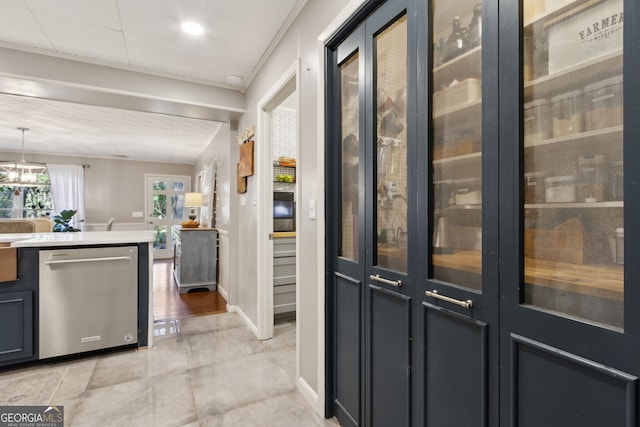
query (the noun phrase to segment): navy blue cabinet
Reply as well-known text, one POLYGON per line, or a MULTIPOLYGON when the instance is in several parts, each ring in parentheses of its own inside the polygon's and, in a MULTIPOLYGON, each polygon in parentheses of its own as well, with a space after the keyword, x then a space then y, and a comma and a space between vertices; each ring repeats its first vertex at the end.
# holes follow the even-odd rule
POLYGON ((0 336, 0 363, 7 361, 14 361, 20 359, 27 359, 33 356, 33 291, 22 291, 20 292, 12 292, 0 293, 0 324, 10 326, 5 328, 0 336))
POLYGON ((36 249, 19 249, 18 254, 18 277, 16 281, 3 282, 0 288, 0 323, 3 327, 0 336, 0 366, 35 360, 37 356, 35 323, 36 325, 36 309, 38 288, 37 284, 38 272, 38 266, 37 259, 38 253, 36 249))

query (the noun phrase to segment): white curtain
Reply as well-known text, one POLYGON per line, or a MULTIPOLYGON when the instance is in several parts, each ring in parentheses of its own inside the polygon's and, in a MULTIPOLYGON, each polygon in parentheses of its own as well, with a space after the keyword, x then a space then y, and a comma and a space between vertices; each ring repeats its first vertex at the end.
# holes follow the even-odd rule
POLYGON ((64 210, 75 210, 77 211, 71 223, 77 228, 81 229, 85 219, 84 177, 84 168, 80 165, 52 164, 47 164, 47 168, 51 184, 51 190, 54 206, 55 215, 64 210))
POLYGON ((16 188, 12 189, 13 195, 12 218, 23 218, 24 191, 18 191, 16 195, 16 188))

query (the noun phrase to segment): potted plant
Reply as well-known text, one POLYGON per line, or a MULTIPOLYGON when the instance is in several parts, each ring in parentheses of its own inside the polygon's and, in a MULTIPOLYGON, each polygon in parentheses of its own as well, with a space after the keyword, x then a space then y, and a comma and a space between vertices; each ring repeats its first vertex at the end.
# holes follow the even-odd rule
POLYGON ((76 232, 81 230, 75 227, 69 223, 77 211, 75 210, 62 210, 59 214, 52 217, 54 223, 53 232, 76 232))

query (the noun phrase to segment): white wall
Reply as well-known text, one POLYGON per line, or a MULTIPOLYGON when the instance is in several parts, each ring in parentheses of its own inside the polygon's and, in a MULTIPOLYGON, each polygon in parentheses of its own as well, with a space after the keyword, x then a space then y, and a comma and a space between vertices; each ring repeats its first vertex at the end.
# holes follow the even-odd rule
MULTIPOLYGON (((240 121, 239 130, 256 125, 258 103, 294 63, 300 58, 302 69, 300 80, 300 105, 299 109, 301 140, 301 150, 298 154, 297 179, 301 182, 297 205, 301 215, 297 227, 298 242, 300 246, 299 271, 303 272, 299 280, 300 304, 297 308, 297 326, 300 330, 299 339, 300 379, 318 395, 324 391, 321 365, 323 360, 319 332, 322 315, 317 296, 324 288, 322 273, 324 253, 319 253, 324 228, 323 205, 323 194, 324 190, 322 160, 318 161, 318 153, 323 145, 321 124, 318 120, 321 93, 318 88, 324 76, 323 64, 319 62, 320 55, 318 39, 328 26, 335 25, 335 19, 347 6, 352 11, 357 0, 345 5, 345 0, 309 0, 291 27, 246 91, 245 114, 240 121), (318 220, 309 219, 308 208, 310 199, 318 200, 318 220)), ((232 203, 237 209, 236 221, 231 227, 237 238, 232 249, 237 261, 232 264, 231 280, 238 291, 238 306, 252 322, 257 323, 256 231, 257 227, 256 192, 255 177, 248 177, 247 194, 232 196, 232 203)), ((232 158, 237 158, 237 146, 232 142, 232 158)), ((256 168, 271 166, 256 164, 256 168)))
POLYGON ((231 157, 230 132, 230 124, 226 122, 212 139, 193 167, 193 174, 194 178, 208 165, 216 161, 218 166, 216 195, 217 225, 219 235, 218 272, 218 289, 230 305, 235 305, 235 289, 231 289, 229 285, 229 236, 231 217, 231 195, 236 193, 236 172, 235 167, 236 159, 231 157))
MULTIPOLYGON (((298 313, 300 378, 312 391, 321 396, 324 391, 323 379, 322 308, 319 304, 324 287, 323 272, 324 192, 322 121, 322 84, 324 76, 321 47, 318 41, 320 35, 326 36, 327 28, 337 29, 340 22, 364 0, 308 0, 301 12, 246 91, 246 96, 152 77, 132 75, 126 72, 31 54, 0 49, 0 58, 9 59, 0 68, 0 76, 22 76, 43 82, 60 82, 61 89, 53 86, 51 96, 64 95, 79 87, 94 88, 100 93, 124 93, 143 98, 166 99, 207 106, 211 111, 201 113, 211 115, 219 113, 231 119, 245 110, 238 127, 241 130, 257 124, 257 104, 291 66, 299 59, 301 64, 299 117, 301 140, 301 149, 298 155, 297 179, 299 183, 298 209, 302 212, 297 228, 301 256, 297 260, 301 272, 298 313), (318 220, 309 220, 308 209, 310 199, 317 200, 318 220)), ((238 195, 236 191, 236 164, 238 160, 238 147, 235 140, 236 132, 230 130, 228 122, 213 140, 195 166, 78 158, 56 159, 57 163, 90 163, 88 182, 87 217, 92 221, 105 221, 111 216, 128 221, 133 210, 144 210, 144 173, 181 174, 194 176, 219 151, 221 158, 228 156, 220 165, 227 180, 221 192, 222 213, 226 202, 228 208, 218 225, 228 238, 226 255, 229 269, 224 273, 228 279, 227 290, 229 303, 238 307, 250 322, 257 323, 257 288, 256 237, 257 221, 255 177, 249 177, 247 194, 238 195)), ((87 95, 82 93, 72 100, 79 102, 87 95)), ((43 161, 34 155, 33 161, 43 161)), ((271 166, 256 164, 256 168, 271 166)))
MULTIPOLYGON (((145 174, 159 174, 192 176, 193 166, 188 164, 181 164, 150 162, 115 159, 64 156, 26 153, 26 160, 35 162, 90 165, 85 170, 85 211, 87 224, 106 224, 110 217, 115 217, 115 224, 140 224, 141 228, 145 226, 145 218, 132 218, 132 211, 145 212, 145 174)), ((0 160, 14 161, 20 159, 21 154, 16 152, 0 152, 0 160)))

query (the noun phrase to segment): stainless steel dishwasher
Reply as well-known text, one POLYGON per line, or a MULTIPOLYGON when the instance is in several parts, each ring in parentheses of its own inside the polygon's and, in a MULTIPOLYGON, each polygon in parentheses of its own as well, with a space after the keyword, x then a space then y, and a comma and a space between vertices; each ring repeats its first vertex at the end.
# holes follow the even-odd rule
POLYGON ((135 246, 44 250, 39 251, 39 358, 41 359, 137 343, 138 338, 137 330, 138 292, 138 252, 135 246))

